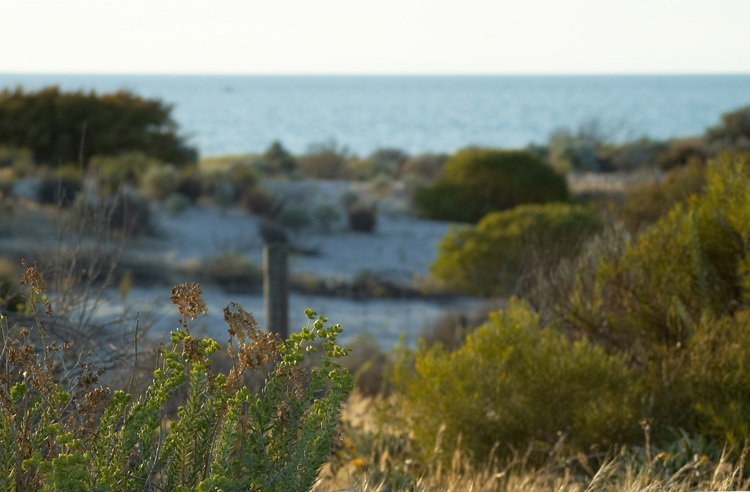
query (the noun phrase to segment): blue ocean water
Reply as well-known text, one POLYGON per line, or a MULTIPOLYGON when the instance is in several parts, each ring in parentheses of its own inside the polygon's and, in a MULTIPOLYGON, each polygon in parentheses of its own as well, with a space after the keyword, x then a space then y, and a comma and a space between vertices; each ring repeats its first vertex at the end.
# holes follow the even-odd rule
POLYGON ((160 98, 174 106, 173 115, 183 131, 204 156, 264 151, 275 139, 297 154, 303 152, 312 144, 334 142, 361 156, 383 147, 395 147, 410 152, 452 152, 466 146, 522 147, 530 143, 545 143, 551 132, 562 127, 573 128, 594 121, 615 141, 645 136, 657 139, 696 135, 719 122, 721 114, 750 104, 750 75, 640 76, 156 76, 122 75, 24 75, 0 74, 0 88, 24 87, 31 90, 50 85, 101 92, 128 89, 144 97, 160 98))

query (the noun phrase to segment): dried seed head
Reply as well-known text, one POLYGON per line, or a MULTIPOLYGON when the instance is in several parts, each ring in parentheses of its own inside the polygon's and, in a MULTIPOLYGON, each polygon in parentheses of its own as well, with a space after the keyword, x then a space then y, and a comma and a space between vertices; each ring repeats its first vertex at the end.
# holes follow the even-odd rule
POLYGON ((184 317, 188 317, 192 319, 196 318, 201 314, 207 315, 207 308, 205 303, 201 297, 202 289, 198 283, 183 283, 173 287, 171 299, 172 303, 178 305, 178 312, 184 317))
POLYGON ((40 295, 47 291, 46 283, 38 270, 36 266, 29 267, 25 259, 22 259, 21 263, 24 268, 26 268, 26 271, 22 277, 22 284, 29 285, 35 295, 40 295))

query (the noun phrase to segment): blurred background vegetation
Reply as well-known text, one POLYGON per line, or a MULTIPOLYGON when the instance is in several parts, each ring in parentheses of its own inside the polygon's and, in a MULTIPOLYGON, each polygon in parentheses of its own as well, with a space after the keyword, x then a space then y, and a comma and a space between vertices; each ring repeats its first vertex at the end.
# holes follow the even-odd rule
MULTIPOLYGON (((684 490, 709 485, 704 479, 730 462, 729 489, 747 485, 744 463, 750 427, 750 106, 729 112, 703 134, 661 142, 643 138, 616 144, 594 123, 554 131, 546 145, 514 150, 467 148, 450 155, 410 154, 388 147, 361 158, 334 142, 312 145, 305 154, 294 155, 276 141, 260 154, 202 158, 181 137, 168 105, 126 93, 103 95, 62 92, 54 87, 37 92, 7 91, 0 93, 0 207, 9 212, 20 195, 79 213, 108 205, 113 225, 125 228, 148 223, 154 202, 173 214, 195 205, 234 207, 263 218, 271 231, 292 235, 311 226, 335 235, 341 230, 376 234, 379 214, 398 200, 406 204, 399 211, 416 219, 455 223, 438 247, 428 287, 411 285, 410 295, 439 290, 487 299, 489 307, 481 312, 451 316, 423 329, 420 345, 383 352, 373 338, 359 338, 345 363, 359 380, 358 399, 370 402, 365 420, 347 417, 343 429, 346 437, 323 472, 332 488, 346 476, 365 484, 428 491, 427 480, 439 488, 440 470, 454 470, 453 478, 539 470, 591 484, 598 470, 664 485, 678 475, 684 490), (359 182, 366 191, 309 207, 296 205, 278 186, 308 180, 359 182)), ((239 254, 228 254, 196 269, 194 273, 244 291, 258 287, 259 269, 239 254)), ((0 305, 4 311, 22 313, 25 306, 12 279, 19 273, 6 262, 0 264, 0 305)), ((407 291, 382 282, 373 274, 332 289, 312 279, 297 282, 322 292, 351 292, 366 283, 366 293, 407 291)), ((147 226, 131 232, 149 234, 147 226)))

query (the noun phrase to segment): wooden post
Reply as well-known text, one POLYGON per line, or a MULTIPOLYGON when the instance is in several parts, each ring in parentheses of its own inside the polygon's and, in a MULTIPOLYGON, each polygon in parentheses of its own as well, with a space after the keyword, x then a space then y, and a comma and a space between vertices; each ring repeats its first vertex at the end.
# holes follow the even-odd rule
POLYGON ((267 331, 279 333, 285 341, 288 336, 288 287, 287 264, 288 248, 287 244, 280 242, 274 242, 264 244, 264 261, 263 265, 264 275, 264 297, 267 331))

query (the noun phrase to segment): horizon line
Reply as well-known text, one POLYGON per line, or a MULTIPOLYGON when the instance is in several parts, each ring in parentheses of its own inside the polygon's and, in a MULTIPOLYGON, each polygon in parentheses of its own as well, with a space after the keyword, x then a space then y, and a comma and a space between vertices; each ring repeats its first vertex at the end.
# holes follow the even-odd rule
POLYGON ((714 72, 504 72, 449 73, 443 72, 409 73, 382 73, 378 72, 366 73, 328 72, 324 73, 306 72, 271 72, 265 73, 237 72, 131 72, 122 71, 104 72, 83 72, 0 71, 0 76, 117 76, 192 77, 335 77, 436 77, 611 77, 616 76, 631 77, 710 76, 750 76, 750 71, 742 72, 738 71, 714 72))

